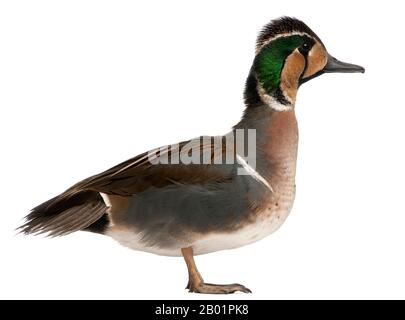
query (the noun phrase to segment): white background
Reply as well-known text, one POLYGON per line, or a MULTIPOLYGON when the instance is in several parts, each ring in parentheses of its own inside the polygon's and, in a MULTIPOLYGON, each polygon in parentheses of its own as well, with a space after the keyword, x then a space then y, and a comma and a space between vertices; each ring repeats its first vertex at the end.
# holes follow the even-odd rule
POLYGON ((0 8, 0 129, 1 149, 0 298, 122 298, 126 299, 177 298, 193 299, 208 297, 185 292, 187 273, 182 259, 162 257, 126 249, 107 237, 88 233, 79 233, 56 239, 16 236, 14 230, 32 207, 63 191, 72 184, 151 148, 201 135, 226 133, 240 118, 243 110, 242 91, 254 54, 255 38, 261 27, 270 20, 282 15, 296 16, 306 22, 322 39, 331 54, 342 60, 363 65, 367 74, 326 75, 311 81, 300 89, 296 110, 300 128, 300 141, 297 180, 297 197, 292 213, 280 230, 268 238, 247 247, 197 257, 197 263, 206 281, 220 283, 239 282, 252 289, 253 294, 224 297, 241 299, 328 298, 405 298, 405 244, 404 166, 405 106, 402 100, 404 69, 403 12, 400 1, 346 1, 325 5, 318 1, 142 1, 16 1, 1 1, 0 8))

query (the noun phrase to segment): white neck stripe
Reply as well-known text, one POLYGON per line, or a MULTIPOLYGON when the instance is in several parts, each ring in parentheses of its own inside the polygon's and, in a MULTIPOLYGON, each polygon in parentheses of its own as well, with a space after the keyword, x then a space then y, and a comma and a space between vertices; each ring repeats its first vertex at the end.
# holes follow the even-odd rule
POLYGON ((291 103, 288 105, 282 104, 273 97, 267 93, 263 87, 258 83, 257 88, 258 93, 263 102, 270 108, 276 111, 289 111, 293 109, 293 104, 290 102, 288 97, 285 98, 291 103))

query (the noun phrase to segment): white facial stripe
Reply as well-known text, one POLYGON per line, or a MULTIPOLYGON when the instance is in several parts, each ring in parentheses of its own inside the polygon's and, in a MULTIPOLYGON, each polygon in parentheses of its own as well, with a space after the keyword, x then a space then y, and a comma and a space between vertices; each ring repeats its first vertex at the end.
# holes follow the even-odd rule
POLYGON ((255 170, 239 155, 237 155, 237 160, 239 164, 241 164, 248 174, 254 178, 255 180, 260 182, 266 186, 271 192, 274 192, 273 188, 271 186, 263 176, 262 176, 255 170))
POLYGON ((314 40, 314 41, 318 41, 317 40, 313 38, 313 37, 306 33, 302 32, 292 32, 290 33, 286 33, 280 34, 276 36, 265 41, 261 46, 256 49, 256 54, 265 46, 269 44, 271 42, 279 38, 284 37, 294 36, 295 35, 306 36, 314 40))

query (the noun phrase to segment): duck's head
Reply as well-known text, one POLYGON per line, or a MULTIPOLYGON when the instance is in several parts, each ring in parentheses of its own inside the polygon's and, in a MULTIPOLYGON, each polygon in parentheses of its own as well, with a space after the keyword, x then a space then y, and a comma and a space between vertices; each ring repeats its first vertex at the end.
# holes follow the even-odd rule
POLYGON ((273 21, 264 27, 257 40, 256 55, 246 86, 245 99, 248 105, 262 104, 264 103, 277 110, 287 110, 294 107, 297 91, 300 85, 324 73, 364 73, 364 67, 339 61, 329 54, 319 37, 303 22, 294 18, 284 17, 273 21))

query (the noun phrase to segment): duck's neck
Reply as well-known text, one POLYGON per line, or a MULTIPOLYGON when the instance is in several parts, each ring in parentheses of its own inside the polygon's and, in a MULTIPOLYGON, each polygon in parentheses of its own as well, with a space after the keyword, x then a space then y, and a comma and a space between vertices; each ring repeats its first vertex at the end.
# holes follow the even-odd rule
POLYGON ((256 95, 251 91, 249 95, 245 94, 247 106, 242 119, 233 129, 245 130, 252 129, 256 131, 256 157, 255 170, 266 179, 270 181, 289 178, 294 179, 295 175, 298 141, 298 128, 294 108, 290 108, 289 110, 279 111, 268 102, 263 101, 256 91, 256 95))

